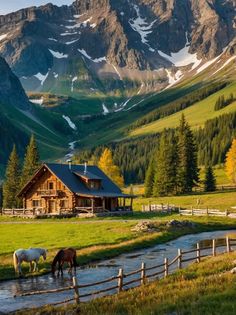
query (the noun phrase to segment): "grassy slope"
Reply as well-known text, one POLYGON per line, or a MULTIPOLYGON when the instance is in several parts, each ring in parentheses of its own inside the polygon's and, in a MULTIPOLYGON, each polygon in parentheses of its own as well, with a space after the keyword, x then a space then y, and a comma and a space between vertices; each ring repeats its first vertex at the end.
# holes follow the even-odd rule
MULTIPOLYGON (((58 314, 62 315, 66 314, 97 315, 129 315, 133 314, 137 315, 186 314, 196 315, 201 314, 209 315, 216 314, 223 314, 232 315, 236 313, 236 302, 235 298, 236 290, 236 275, 231 274, 230 271, 235 265, 236 252, 233 253, 220 255, 215 257, 205 259, 199 264, 193 263, 187 268, 177 272, 166 278, 119 294, 114 296, 97 299, 87 303, 82 303, 79 307, 75 305, 69 305, 57 308, 49 307, 27 311, 27 315, 36 314, 41 315, 58 314)), ((16 314, 26 314, 26 311, 21 311, 16 314)))
POLYGON ((207 120, 212 119, 220 115, 227 113, 234 112, 236 109, 236 101, 223 109, 218 111, 214 111, 214 107, 215 103, 219 96, 223 94, 227 97, 231 92, 235 92, 236 88, 236 83, 232 83, 221 91, 219 91, 203 100, 181 111, 154 122, 146 125, 140 128, 133 130, 130 134, 130 136, 137 136, 149 134, 162 131, 165 128, 174 128, 178 126, 181 115, 184 113, 187 120, 191 127, 195 129, 199 127, 202 127, 207 120))

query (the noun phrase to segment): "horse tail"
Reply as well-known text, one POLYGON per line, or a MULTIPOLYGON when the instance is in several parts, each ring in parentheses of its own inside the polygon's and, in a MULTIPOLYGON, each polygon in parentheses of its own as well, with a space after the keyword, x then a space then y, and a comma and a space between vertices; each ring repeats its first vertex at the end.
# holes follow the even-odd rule
POLYGON ((18 267, 17 269, 18 265, 18 258, 16 254, 16 252, 14 252, 13 257, 13 261, 14 267, 16 274, 18 271, 18 267))

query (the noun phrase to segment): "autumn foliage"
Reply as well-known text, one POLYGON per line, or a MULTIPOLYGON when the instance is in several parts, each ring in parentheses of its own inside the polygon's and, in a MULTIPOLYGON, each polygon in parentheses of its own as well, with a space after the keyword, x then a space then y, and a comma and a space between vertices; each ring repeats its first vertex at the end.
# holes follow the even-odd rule
POLYGON ((225 166, 226 173, 228 177, 232 182, 236 184, 236 139, 233 139, 231 146, 229 150, 226 155, 226 159, 225 166))
POLYGON ((123 177, 120 172, 119 167, 114 164, 111 149, 110 151, 107 147, 103 152, 101 156, 98 164, 101 170, 116 183, 119 187, 123 187, 124 185, 124 181, 123 177))

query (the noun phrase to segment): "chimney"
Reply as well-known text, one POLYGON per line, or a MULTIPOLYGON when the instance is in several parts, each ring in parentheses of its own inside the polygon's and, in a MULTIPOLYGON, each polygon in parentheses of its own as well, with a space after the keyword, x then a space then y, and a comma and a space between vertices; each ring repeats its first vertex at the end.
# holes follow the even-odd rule
POLYGON ((71 160, 67 160, 69 169, 71 172, 72 166, 72 161, 71 160))
POLYGON ((85 162, 84 167, 84 174, 88 173, 87 172, 87 162, 85 162))

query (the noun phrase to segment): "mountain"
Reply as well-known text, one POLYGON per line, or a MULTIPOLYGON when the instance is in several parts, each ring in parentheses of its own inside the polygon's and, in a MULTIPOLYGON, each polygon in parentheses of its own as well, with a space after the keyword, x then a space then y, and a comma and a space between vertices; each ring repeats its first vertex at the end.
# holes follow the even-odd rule
POLYGON ((35 134, 39 145, 42 158, 52 158, 61 157, 68 151, 72 144, 68 144, 73 134, 72 128, 69 125, 68 118, 61 114, 52 112, 45 110, 39 106, 30 102, 19 80, 10 68, 4 59, 0 57, 0 134, 0 146, 1 150, 0 159, 0 175, 2 175, 2 171, 14 144, 16 144, 18 152, 21 158, 24 156, 26 146, 29 140, 30 134, 35 134))
POLYGON ((1 103, 5 103, 9 106, 15 106, 20 109, 24 110, 28 110, 29 108, 30 103, 26 94, 23 88, 22 87, 20 82, 16 75, 12 72, 10 68, 4 59, 0 57, 0 97, 1 103))
MULTIPOLYGON (((97 113, 117 112, 134 107, 145 99, 146 95, 169 88, 186 79, 198 75, 211 66, 211 75, 234 61, 236 46, 236 19, 235 15, 236 5, 234 0, 109 0, 77 0, 70 6, 57 7, 51 4, 39 7, 33 7, 25 9, 0 17, 0 53, 7 61, 27 91, 46 92, 69 95, 79 100, 91 99, 91 107, 95 107, 97 113)), ((87 114, 93 111, 88 107, 87 114)))

